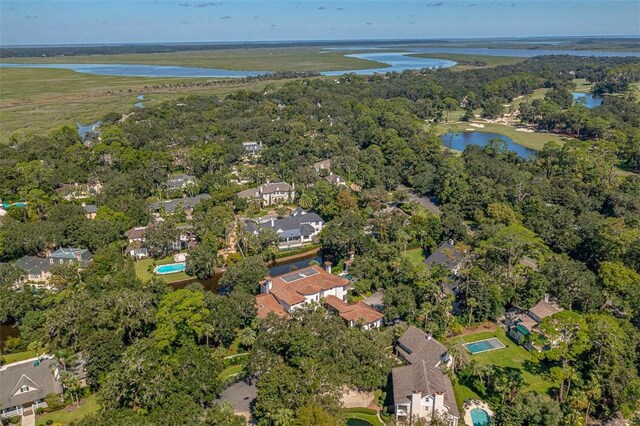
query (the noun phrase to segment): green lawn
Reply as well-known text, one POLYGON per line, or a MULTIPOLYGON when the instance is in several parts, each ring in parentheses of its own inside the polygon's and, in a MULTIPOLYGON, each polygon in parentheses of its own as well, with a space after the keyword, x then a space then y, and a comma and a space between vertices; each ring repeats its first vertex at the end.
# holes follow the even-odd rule
POLYGON ((52 420, 53 423, 60 423, 63 425, 68 425, 79 420, 85 416, 96 412, 100 409, 96 399, 96 395, 94 393, 82 401, 80 407, 69 406, 65 409, 37 416, 36 421, 36 426, 45 425, 48 420, 52 420), (74 411, 65 411, 72 409, 74 411))
POLYGON ((244 364, 239 364, 237 365, 232 365, 225 368, 221 373, 219 377, 222 382, 226 382, 228 380, 241 373, 244 367, 244 364))
POLYGON ((484 125, 483 129, 470 126, 470 123, 444 123, 437 125, 436 130, 437 134, 440 135, 451 132, 460 132, 469 129, 473 129, 473 131, 497 133, 507 136, 515 142, 530 149, 541 150, 548 141, 553 141, 560 145, 564 144, 563 139, 559 136, 554 134, 533 132, 532 133, 516 131, 514 127, 502 124, 482 123, 484 125))
POLYGON ((415 249, 411 249, 403 252, 403 256, 409 260, 414 266, 420 266, 424 264, 425 258, 423 251, 420 247, 415 249))
POLYGON ((576 85, 576 87, 575 92, 586 93, 591 92, 593 85, 590 83, 585 79, 574 79, 573 81, 576 85))
POLYGON ((380 421, 377 415, 360 412, 360 408, 345 409, 345 420, 354 419, 365 421, 374 426, 384 426, 384 423, 380 421))
MULTIPOLYGON (((546 393, 555 384, 547 379, 544 374, 545 368, 534 355, 518 345, 506 336, 505 332, 502 328, 498 328, 493 332, 481 332, 469 335, 454 338, 449 341, 454 342, 472 342, 495 337, 507 347, 502 349, 471 355, 471 358, 483 364, 487 364, 505 367, 515 368, 521 370, 523 379, 526 385, 525 389, 540 393, 546 393)), ((472 390, 465 386, 458 389, 461 393, 468 393, 472 390)), ((460 398, 463 400, 467 398, 460 398)))
POLYGON ((136 261, 135 268, 136 274, 142 281, 147 281, 155 276, 163 280, 167 283, 171 283, 193 278, 185 273, 181 272, 163 275, 157 275, 152 272, 149 272, 149 267, 155 265, 162 265, 174 263, 173 255, 162 259, 155 259, 149 258, 136 261))
POLYGON ((10 354, 4 354, 0 356, 4 359, 6 364, 8 364, 28 359, 37 357, 38 355, 43 353, 42 348, 37 351, 33 350, 29 350, 10 354))

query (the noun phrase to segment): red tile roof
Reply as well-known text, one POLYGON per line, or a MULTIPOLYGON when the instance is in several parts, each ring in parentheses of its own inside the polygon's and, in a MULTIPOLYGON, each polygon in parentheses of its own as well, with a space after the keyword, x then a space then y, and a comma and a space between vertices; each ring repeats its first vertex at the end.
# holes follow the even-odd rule
POLYGON ((258 318, 265 318, 271 312, 281 317, 288 317, 289 315, 279 303, 275 297, 271 294, 261 294, 256 296, 257 314, 258 318))
POLYGON ((359 301, 353 304, 348 304, 334 296, 330 295, 325 298, 325 302, 332 308, 336 310, 340 316, 347 321, 351 321, 355 322, 362 321, 366 324, 372 323, 382 319, 384 315, 368 305, 361 301, 359 301))
POLYGON ((302 303, 306 300, 304 295, 312 295, 317 294, 324 290, 327 290, 338 287, 345 287, 349 284, 349 280, 329 273, 317 265, 314 265, 304 269, 298 270, 272 278, 272 286, 270 291, 277 299, 282 301, 291 306, 302 303))

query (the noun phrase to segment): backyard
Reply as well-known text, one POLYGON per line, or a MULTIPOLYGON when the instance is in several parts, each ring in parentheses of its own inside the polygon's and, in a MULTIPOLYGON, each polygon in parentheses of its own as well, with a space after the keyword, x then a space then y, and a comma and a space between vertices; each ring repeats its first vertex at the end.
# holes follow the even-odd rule
POLYGON ((81 401, 80 406, 70 405, 60 410, 37 416, 36 425, 46 425, 49 420, 51 420, 53 424, 61 424, 64 426, 72 424, 89 414, 97 412, 100 408, 96 399, 96 395, 92 394, 85 399, 81 401))
MULTIPOLYGON (((547 393, 555 384, 546 377, 546 367, 532 354, 509 339, 502 328, 498 328, 494 331, 485 331, 457 337, 450 339, 451 343, 464 342, 462 343, 474 342, 495 337, 503 344, 505 348, 470 355, 470 359, 485 365, 491 365, 514 368, 520 370, 525 384, 523 389, 540 393, 547 393)), ((459 407, 466 399, 483 399, 475 390, 461 379, 453 387, 459 407)))
POLYGON ((149 258, 136 261, 135 267, 136 275, 143 281, 147 281, 153 277, 157 277, 168 283, 172 283, 186 280, 192 278, 184 272, 180 272, 162 275, 157 275, 153 273, 153 269, 155 266, 175 263, 173 256, 169 256, 161 259, 157 259, 149 258))

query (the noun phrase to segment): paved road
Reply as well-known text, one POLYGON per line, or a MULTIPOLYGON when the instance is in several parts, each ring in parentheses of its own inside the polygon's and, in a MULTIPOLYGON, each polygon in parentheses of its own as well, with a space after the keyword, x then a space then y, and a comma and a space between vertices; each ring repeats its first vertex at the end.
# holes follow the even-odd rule
POLYGON ((247 416, 251 412, 254 401, 256 397, 257 391, 256 387, 243 381, 240 381, 230 386, 221 393, 219 400, 222 401, 229 401, 232 405, 236 414, 241 414, 247 416))
POLYGON ((438 201, 436 197, 423 197, 419 196, 412 191, 412 189, 399 184, 398 189, 406 191, 408 195, 409 200, 416 202, 422 206, 430 212, 437 216, 441 216, 441 210, 440 210, 438 201))

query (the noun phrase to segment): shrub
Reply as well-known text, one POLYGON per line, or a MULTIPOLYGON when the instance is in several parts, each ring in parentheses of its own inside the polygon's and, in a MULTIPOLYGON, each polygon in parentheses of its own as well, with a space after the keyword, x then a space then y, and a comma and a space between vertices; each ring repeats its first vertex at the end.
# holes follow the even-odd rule
POLYGON ((46 403, 47 403, 48 408, 52 411, 58 410, 64 406, 64 403, 63 403, 58 395, 54 393, 50 393, 44 398, 46 403))
POLYGON ((46 422, 46 425, 50 425, 53 424, 53 420, 52 419, 48 419, 46 422))
POLYGON ((11 424, 17 424, 21 422, 21 416, 13 416, 9 418, 8 421, 11 424))
POLYGON ((35 414, 39 415, 44 413, 44 411, 45 411, 43 407, 40 407, 36 408, 34 412, 35 412, 35 414))

